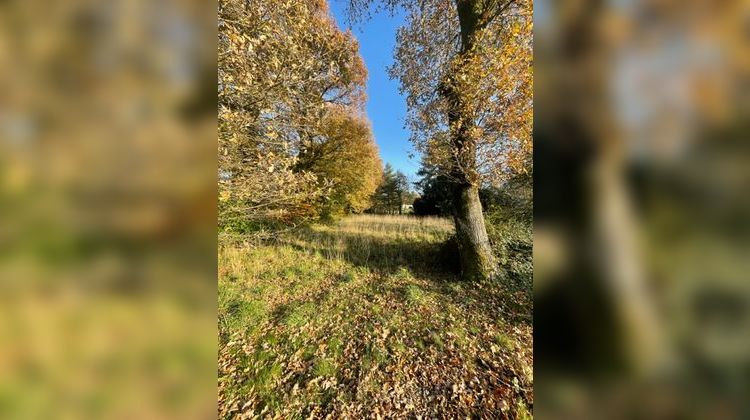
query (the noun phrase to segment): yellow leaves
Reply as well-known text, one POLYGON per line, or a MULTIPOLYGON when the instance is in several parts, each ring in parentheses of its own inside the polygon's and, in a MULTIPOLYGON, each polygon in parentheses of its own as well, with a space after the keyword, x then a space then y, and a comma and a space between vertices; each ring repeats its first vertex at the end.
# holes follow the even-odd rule
POLYGON ((354 176, 356 170, 366 175, 378 170, 377 148, 360 144, 372 143, 369 127, 365 125, 351 132, 343 130, 348 139, 340 142, 348 153, 326 154, 327 159, 313 165, 320 173, 301 168, 304 163, 297 156, 306 138, 329 135, 324 121, 332 111, 321 93, 328 89, 337 92, 336 105, 353 114, 364 104, 365 69, 355 39, 341 32, 332 18, 325 0, 255 0, 249 9, 244 0, 224 0, 220 9, 219 42, 220 47, 219 60, 219 149, 220 173, 232 173, 231 177, 222 181, 231 193, 232 200, 224 193, 219 197, 225 203, 220 218, 273 218, 291 222, 310 216, 319 211, 322 196, 344 197, 358 209, 364 205, 361 191, 371 190, 367 176, 354 176), (338 173, 336 180, 347 178, 359 179, 359 185, 325 181, 327 173, 338 173), (229 202, 234 200, 251 202, 230 206, 229 202), (335 191, 345 187, 338 196, 335 191))
POLYGON ((272 67, 276 69, 280 67, 281 63, 278 57, 276 56, 272 56, 270 60, 270 63, 272 67))
POLYGON ((377 186, 381 165, 368 122, 361 117, 342 107, 333 107, 328 109, 328 114, 323 121, 322 132, 324 139, 321 143, 308 145, 301 155, 300 164, 316 174, 321 179, 328 180, 332 185, 326 210, 327 212, 339 214, 348 209, 355 212, 359 212, 367 208, 369 197, 377 186))
POLYGON ((511 25, 511 31, 510 31, 512 35, 517 35, 521 33, 522 29, 522 28, 521 24, 517 21, 512 24, 511 25))
POLYGON ((233 44, 240 44, 243 40, 241 36, 235 32, 231 32, 227 34, 227 36, 233 44))
MULTIPOLYGON (((488 168, 497 167, 485 173, 506 173, 510 170, 523 170, 531 151, 531 114, 524 111, 531 108, 532 86, 531 14, 522 10, 497 20, 477 33, 469 49, 460 54, 451 40, 455 40, 459 29, 457 15, 437 9, 422 8, 399 36, 396 51, 398 64, 390 72, 400 79, 402 89, 407 93, 407 102, 410 108, 408 123, 417 149, 424 153, 428 161, 444 169, 449 169, 458 161, 470 166, 472 159, 457 150, 457 139, 468 140, 479 145, 476 156, 488 168)), ((475 172, 471 167, 464 167, 467 173, 475 172)))

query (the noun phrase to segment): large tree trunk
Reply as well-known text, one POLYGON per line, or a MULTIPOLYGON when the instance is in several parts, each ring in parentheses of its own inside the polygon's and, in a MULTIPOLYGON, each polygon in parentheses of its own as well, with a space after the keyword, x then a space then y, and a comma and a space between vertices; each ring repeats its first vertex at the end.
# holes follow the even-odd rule
MULTIPOLYGON (((489 279, 494 273, 496 267, 485 226, 483 213, 478 192, 480 183, 476 165, 476 141, 468 134, 475 123, 469 107, 464 101, 453 80, 447 81, 440 90, 449 104, 448 117, 452 130, 451 141, 455 159, 451 175, 455 183, 452 200, 453 201, 456 236, 463 279, 471 281, 483 281, 489 279)), ((481 24, 480 19, 481 12, 478 0, 456 0, 457 9, 461 31, 461 50, 453 68, 454 77, 462 71, 463 59, 471 53, 474 43, 474 36, 481 24)))
POLYGON ((454 197, 454 222, 463 278, 470 281, 482 281, 488 279, 493 273, 495 269, 495 264, 486 229, 477 187, 469 184, 455 186, 454 197))
POLYGON ((475 143, 461 133, 454 134, 453 146, 457 151, 456 156, 463 156, 455 165, 452 176, 454 184, 452 197, 454 221, 462 274, 465 279, 471 281, 483 281, 488 279, 493 275, 496 268, 485 225, 483 212, 479 196, 478 178, 475 174, 475 143))

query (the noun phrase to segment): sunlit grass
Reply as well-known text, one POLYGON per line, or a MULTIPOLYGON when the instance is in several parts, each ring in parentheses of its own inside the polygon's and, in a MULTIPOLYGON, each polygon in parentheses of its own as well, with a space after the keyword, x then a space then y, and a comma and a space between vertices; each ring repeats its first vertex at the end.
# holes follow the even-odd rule
POLYGON ((454 229, 449 219, 365 215, 348 217, 335 224, 312 226, 255 246, 226 245, 220 248, 219 308, 220 330, 219 387, 221 416, 230 418, 240 413, 274 417, 362 417, 389 404, 391 412, 400 416, 438 416, 446 413, 430 411, 431 403, 424 390, 441 401, 448 413, 490 414, 501 405, 491 397, 478 406, 471 405, 474 397, 453 398, 452 384, 470 381, 469 374, 484 381, 479 385, 487 395, 492 395, 492 376, 518 372, 521 387, 506 394, 507 406, 516 406, 530 385, 524 372, 531 372, 531 325, 511 325, 503 320, 503 296, 500 289, 465 285, 442 267, 438 250, 454 229), (505 343, 524 343, 518 350, 505 343), (400 394, 393 400, 396 388, 400 394))
POLYGON ((278 239, 279 245, 307 251, 321 256, 328 260, 351 262, 355 264, 370 267, 396 267, 409 263, 431 262, 437 246, 446 240, 453 232, 453 225, 448 219, 432 217, 428 218, 419 218, 411 216, 391 216, 360 215, 349 217, 333 225, 317 225, 278 239))

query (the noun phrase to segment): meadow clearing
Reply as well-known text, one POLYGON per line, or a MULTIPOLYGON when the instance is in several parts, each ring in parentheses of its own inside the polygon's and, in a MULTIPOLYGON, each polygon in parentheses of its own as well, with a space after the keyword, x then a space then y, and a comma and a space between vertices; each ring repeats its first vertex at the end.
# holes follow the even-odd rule
POLYGON ((453 222, 444 218, 380 215, 355 215, 330 225, 315 225, 256 244, 226 241, 219 249, 219 408, 221 418, 287 418, 438 417, 529 418, 533 406, 532 341, 530 291, 501 281, 484 284, 463 283, 451 270, 451 251, 443 245, 453 232, 453 222))

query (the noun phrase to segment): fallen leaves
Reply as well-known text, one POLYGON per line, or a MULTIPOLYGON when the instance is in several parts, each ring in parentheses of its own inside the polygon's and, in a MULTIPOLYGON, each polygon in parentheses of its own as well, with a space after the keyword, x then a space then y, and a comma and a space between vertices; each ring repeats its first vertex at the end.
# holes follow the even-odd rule
MULTIPOLYGON (((367 275, 358 275, 346 282, 339 281, 340 273, 354 269, 344 260, 310 255, 301 249, 269 248, 278 257, 261 259, 256 268, 241 277, 243 296, 268 302, 268 316, 254 328, 240 331, 222 331, 227 343, 220 345, 219 365, 219 417, 276 418, 360 418, 366 417, 451 418, 481 417, 488 418, 514 418, 520 406, 533 407, 531 324, 515 322, 502 308, 507 295, 498 287, 455 288, 448 274, 422 269, 412 269, 405 275, 370 266, 367 275), (409 283, 422 290, 424 305, 411 305, 402 292, 409 283), (508 347, 499 345, 496 337, 506 337, 515 344, 508 347), (299 322, 287 322, 295 313, 304 315, 299 322), (293 308, 310 308, 299 312, 293 308)), ((264 254, 247 250, 234 256, 249 264, 264 254)), ((415 241, 414 246, 428 246, 415 241)))

